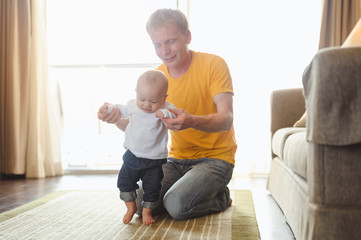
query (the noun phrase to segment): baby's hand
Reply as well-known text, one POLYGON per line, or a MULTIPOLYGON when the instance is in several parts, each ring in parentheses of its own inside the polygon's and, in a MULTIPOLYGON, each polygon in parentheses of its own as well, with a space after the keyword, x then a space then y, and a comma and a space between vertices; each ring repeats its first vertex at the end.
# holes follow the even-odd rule
POLYGON ((119 109, 115 107, 115 105, 107 103, 104 103, 101 107, 98 112, 98 119, 104 121, 108 123, 116 123, 119 121, 120 121, 122 115, 121 114, 119 109))
POLYGON ((110 114, 114 108, 115 106, 112 104, 107 104, 107 113, 110 114))
POLYGON ((164 114, 159 108, 155 113, 156 117, 162 119, 164 118, 164 114))
POLYGON ((171 119, 176 118, 176 115, 171 112, 167 109, 159 109, 155 112, 156 116, 157 117, 161 119, 171 119))

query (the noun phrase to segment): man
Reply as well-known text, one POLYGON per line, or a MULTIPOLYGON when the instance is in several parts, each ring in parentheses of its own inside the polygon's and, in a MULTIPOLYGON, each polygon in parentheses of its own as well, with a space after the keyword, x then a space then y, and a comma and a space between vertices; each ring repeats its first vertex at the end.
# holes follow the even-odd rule
MULTIPOLYGON (((162 183, 161 197, 163 197, 163 206, 174 219, 187 219, 225 210, 231 203, 229 192, 227 185, 231 179, 235 160, 236 144, 233 126, 233 88, 230 73, 227 65, 223 59, 215 55, 197 52, 188 49, 191 39, 191 33, 189 29, 187 19, 181 11, 169 9, 159 9, 152 14, 147 23, 147 31, 154 45, 156 53, 163 62, 157 69, 161 70, 167 77, 169 82, 168 95, 168 101, 174 104, 177 109, 169 109, 176 115, 176 119, 162 119, 164 126, 171 130, 171 141, 168 162, 163 166, 164 176, 162 183)), ((128 122, 119 120, 120 116, 119 112, 114 111, 109 114, 104 114, 102 107, 98 114, 99 119, 111 123, 116 123, 119 128, 124 130, 128 122)))

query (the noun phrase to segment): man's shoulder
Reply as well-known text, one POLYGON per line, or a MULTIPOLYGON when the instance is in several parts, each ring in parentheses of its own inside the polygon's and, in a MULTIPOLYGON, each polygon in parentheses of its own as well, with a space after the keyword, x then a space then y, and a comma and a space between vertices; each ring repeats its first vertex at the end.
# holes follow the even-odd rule
POLYGON ((167 66, 163 63, 161 64, 157 67, 156 66, 156 70, 158 70, 164 73, 165 75, 167 72, 167 66))
POLYGON ((194 56, 193 54, 195 60, 202 63, 210 63, 208 64, 215 63, 221 63, 219 62, 225 63, 225 61, 221 56, 211 53, 201 52, 197 52, 193 51, 194 56))
POLYGON ((214 59, 223 59, 222 57, 216 54, 204 52, 192 51, 195 57, 203 58, 214 59))

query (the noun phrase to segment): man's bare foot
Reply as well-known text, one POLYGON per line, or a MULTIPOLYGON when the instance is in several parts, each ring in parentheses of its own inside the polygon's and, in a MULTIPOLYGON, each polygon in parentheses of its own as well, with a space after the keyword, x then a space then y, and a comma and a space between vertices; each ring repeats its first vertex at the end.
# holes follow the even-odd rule
POLYGON ((143 208, 142 214, 143 224, 148 225, 153 224, 155 221, 152 216, 151 213, 152 213, 152 209, 147 208, 143 208))
POLYGON ((123 219, 123 223, 128 224, 132 219, 137 210, 136 203, 137 202, 133 201, 131 202, 125 202, 126 208, 127 206, 127 211, 124 216, 123 219))

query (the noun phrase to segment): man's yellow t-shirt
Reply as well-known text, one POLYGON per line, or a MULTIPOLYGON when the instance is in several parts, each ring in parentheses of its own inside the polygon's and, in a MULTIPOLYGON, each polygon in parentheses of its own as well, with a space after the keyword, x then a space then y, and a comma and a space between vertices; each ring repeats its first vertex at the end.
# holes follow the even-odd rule
MULTIPOLYGON (((158 69, 162 71, 167 76, 169 83, 167 101, 174 104, 177 108, 181 108, 194 115, 205 115, 217 112, 217 109, 213 99, 216 94, 224 92, 229 92, 233 94, 233 89, 231 76, 227 64, 221 57, 211 54, 196 52, 192 51, 192 61, 190 67, 184 75, 176 79, 171 77, 165 64, 160 65, 158 69)), ((169 156, 178 159, 216 158, 224 160, 234 165, 235 161, 235 153, 237 148, 233 126, 231 130, 217 133, 208 133, 191 128, 178 132, 170 131, 171 135, 171 140, 169 156)))

